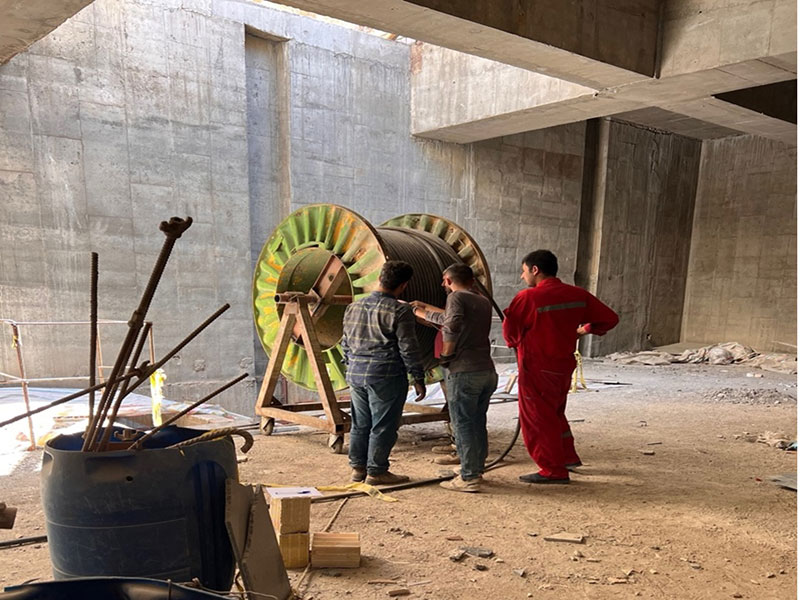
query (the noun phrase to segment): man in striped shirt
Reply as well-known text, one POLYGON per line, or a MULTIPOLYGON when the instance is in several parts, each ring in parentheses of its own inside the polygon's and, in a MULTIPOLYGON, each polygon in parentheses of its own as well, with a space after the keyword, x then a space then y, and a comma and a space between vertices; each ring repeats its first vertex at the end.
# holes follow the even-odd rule
POLYGON ((389 472, 389 456, 397 438, 397 434, 409 385, 408 374, 412 376, 419 401, 425 396, 424 371, 415 331, 416 323, 412 306, 398 300, 413 275, 412 266, 402 261, 388 261, 383 265, 379 278, 380 286, 378 290, 348 306, 345 312, 343 338, 341 343, 347 368, 346 379, 351 389, 351 419, 349 455, 353 481, 365 481, 372 485, 408 482, 408 477, 389 472))
POLYGON ((556 256, 548 250, 536 250, 523 258, 521 277, 529 287, 518 293, 504 313, 503 334, 509 347, 517 349, 519 375, 518 386, 520 425, 526 447, 539 468, 539 472, 521 476, 520 480, 529 483, 570 483, 568 469, 582 465, 575 450, 574 441, 565 413, 567 397, 576 363, 574 353, 578 337, 588 334, 603 335, 617 325, 619 319, 616 313, 586 290, 563 283, 557 278, 558 264, 556 256))

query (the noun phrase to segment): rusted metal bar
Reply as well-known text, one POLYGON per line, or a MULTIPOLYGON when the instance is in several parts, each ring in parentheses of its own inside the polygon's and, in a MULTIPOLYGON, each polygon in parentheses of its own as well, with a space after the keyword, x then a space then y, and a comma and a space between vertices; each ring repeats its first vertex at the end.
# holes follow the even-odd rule
MULTIPOLYGON (((30 406, 30 402, 28 390, 28 385, 24 363, 23 355, 21 334, 18 325, 12 322, 12 334, 18 360, 23 396, 27 414, 31 411, 30 406)), ((27 418, 28 422, 30 441, 29 451, 36 449, 36 440, 31 415, 28 414, 27 418)))
POLYGON ((212 398, 216 396, 249 376, 249 373, 245 373, 232 380, 203 398, 195 402, 146 434, 140 438, 130 446, 131 450, 139 449, 145 441, 167 426, 173 423, 212 398))
POLYGON ((156 361, 155 357, 154 336, 153 332, 152 323, 149 332, 149 348, 150 362, 155 363, 156 361))
MULTIPOLYGON (((93 387, 96 382, 97 360, 97 345, 98 325, 97 321, 98 299, 98 253, 92 251, 91 256, 90 308, 90 347, 89 370, 89 388, 93 387)), ((95 396, 95 392, 91 391, 89 397, 89 415, 88 419, 91 423, 94 418, 95 396)))
POLYGON ((181 342, 156 363, 150 366, 145 362, 137 368, 141 372, 141 376, 130 385, 126 391, 125 396, 129 395, 140 385, 145 381, 149 379, 150 375, 160 368, 189 343, 223 313, 231 307, 226 303, 193 331, 181 342))
MULTIPOLYGON (((147 338, 152 327, 152 323, 147 321, 141 331, 138 342, 129 366, 129 372, 135 369, 147 338)), ((114 425, 120 407, 129 386, 131 380, 126 380, 122 385, 108 418, 108 424, 107 431, 110 432, 114 425)), ((106 449, 108 445, 108 439, 105 438, 98 447, 98 451, 102 451, 106 449)))
MULTIPOLYGON (((175 243, 192 224, 191 216, 184 219, 174 217, 167 221, 161 222, 159 228, 166 236, 164 242, 138 306, 133 312, 130 319, 128 333, 123 343, 111 373, 110 379, 117 380, 129 360, 133 346, 143 325, 145 317, 154 295, 175 243)), ((97 416, 91 423, 84 442, 83 451, 90 449, 95 443, 107 415, 118 384, 105 388, 97 416)), ((111 434, 111 428, 107 427, 101 436, 99 446, 106 444, 111 434)))
POLYGON ((346 305, 353 302, 352 296, 346 295, 334 295, 323 297, 313 294, 305 294, 297 292, 287 292, 274 295, 274 301, 279 304, 284 304, 304 300, 310 303, 317 303, 321 301, 326 304, 337 305, 346 305))

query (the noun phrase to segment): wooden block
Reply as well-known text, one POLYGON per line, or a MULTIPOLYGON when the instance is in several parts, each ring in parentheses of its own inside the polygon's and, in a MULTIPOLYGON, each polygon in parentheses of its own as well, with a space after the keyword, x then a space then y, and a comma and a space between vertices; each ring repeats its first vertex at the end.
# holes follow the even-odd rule
POLYGON ((360 537, 358 533, 334 533, 314 532, 311 537, 311 563, 313 567, 352 568, 360 566, 360 537))
POLYGON ((277 534, 278 543, 283 561, 286 568, 301 568, 307 566, 309 559, 309 533, 292 533, 290 534, 277 534))
POLYGON ((310 511, 311 497, 272 497, 270 500, 270 514, 273 526, 277 534, 308 533, 310 520, 310 511))

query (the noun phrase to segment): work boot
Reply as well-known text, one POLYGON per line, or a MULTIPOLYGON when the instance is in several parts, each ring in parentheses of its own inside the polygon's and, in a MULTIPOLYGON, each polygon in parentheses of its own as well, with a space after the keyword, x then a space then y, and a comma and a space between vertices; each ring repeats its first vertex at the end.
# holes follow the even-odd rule
POLYGON ((370 485, 388 485, 404 483, 409 481, 409 477, 402 475, 397 475, 388 471, 377 475, 367 475, 366 479, 366 483, 370 485))
POLYGON ((431 449, 432 452, 438 454, 452 454, 456 450, 456 446, 453 444, 443 445, 433 446, 431 449))
POLYGON ((460 458, 455 454, 444 456, 438 456, 433 459, 433 463, 441 465, 455 465, 460 464, 460 458))
POLYGON ((530 474, 519 476, 519 480, 526 483, 547 484, 570 484, 570 478, 552 478, 542 475, 539 473, 532 473, 530 474))
POLYGON ((470 493, 475 493, 480 492, 480 478, 468 480, 463 480, 459 475, 451 480, 440 482, 441 487, 449 490, 470 493))
POLYGON ((363 482, 366 478, 367 474, 366 467, 353 467, 351 474, 351 481, 356 482, 363 482))
MULTIPOLYGON (((455 475, 460 476, 461 472, 461 468, 460 466, 455 468, 452 471, 455 475)), ((481 474, 482 475, 478 475, 477 478, 478 479, 482 481, 483 479, 483 475, 481 474)))

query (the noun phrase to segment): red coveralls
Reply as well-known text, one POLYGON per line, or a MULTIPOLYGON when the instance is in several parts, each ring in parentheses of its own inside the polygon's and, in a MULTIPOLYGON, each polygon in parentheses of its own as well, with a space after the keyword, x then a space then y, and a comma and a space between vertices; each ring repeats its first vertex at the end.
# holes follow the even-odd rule
POLYGON ((616 313, 587 291, 561 282, 558 278, 552 277, 544 280, 537 285, 519 292, 505 311, 503 333, 508 346, 517 349, 519 373, 519 414, 524 443, 543 476, 559 479, 569 477, 565 464, 580 463, 565 412, 567 397, 576 363, 574 357, 578 327, 584 325, 588 333, 603 335, 617 324, 619 319, 616 313))

